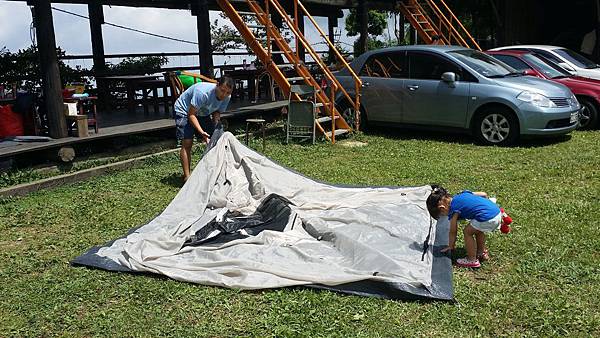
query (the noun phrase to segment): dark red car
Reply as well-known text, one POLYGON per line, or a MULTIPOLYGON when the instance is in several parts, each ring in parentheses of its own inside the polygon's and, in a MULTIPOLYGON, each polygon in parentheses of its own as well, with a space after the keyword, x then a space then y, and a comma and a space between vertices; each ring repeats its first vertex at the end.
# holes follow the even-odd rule
POLYGON ((581 104, 582 108, 580 112, 580 125, 579 129, 590 129, 595 128, 598 124, 598 114, 600 110, 600 81, 596 80, 572 75, 562 68, 534 52, 517 50, 502 50, 500 51, 487 51, 486 53, 509 65, 519 71, 523 71, 527 75, 539 77, 560 83, 568 87, 573 93, 581 104))

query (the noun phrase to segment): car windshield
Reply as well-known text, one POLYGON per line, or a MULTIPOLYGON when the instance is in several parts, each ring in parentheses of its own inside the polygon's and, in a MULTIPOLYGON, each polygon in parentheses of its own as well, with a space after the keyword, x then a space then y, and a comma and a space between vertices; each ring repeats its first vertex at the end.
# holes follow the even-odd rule
POLYGON ((464 50, 452 51, 448 53, 450 54, 468 66, 481 75, 490 78, 499 78, 509 76, 517 76, 523 73, 518 71, 496 59, 481 52, 468 49, 464 50))
POLYGON ((558 78, 567 77, 572 75, 557 65, 555 65, 541 56, 536 55, 532 54, 524 54, 523 57, 526 61, 532 65, 539 71, 549 78, 558 78))
POLYGON ((564 48, 560 48, 562 49, 558 49, 552 50, 561 56, 574 64, 578 67, 588 69, 599 68, 599 66, 594 62, 575 52, 571 50, 564 48))

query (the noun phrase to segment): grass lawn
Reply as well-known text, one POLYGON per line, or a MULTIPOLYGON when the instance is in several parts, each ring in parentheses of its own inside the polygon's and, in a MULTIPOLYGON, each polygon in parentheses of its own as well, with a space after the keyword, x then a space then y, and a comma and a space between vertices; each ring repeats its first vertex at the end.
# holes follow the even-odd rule
POLYGON ((301 288, 246 292, 179 282, 158 276, 137 275, 71 267, 68 261, 90 248, 121 236, 130 228, 148 222, 167 205, 177 192, 180 172, 178 158, 173 154, 149 161, 142 167, 101 177, 82 183, 36 193, 23 198, 0 200, 0 336, 262 336, 455 336, 600 336, 600 202, 600 132, 573 132, 572 137, 545 141, 531 141, 514 148, 481 147, 472 144, 468 137, 450 135, 426 138, 404 131, 379 132, 356 136, 351 140, 367 143, 362 147, 322 144, 312 146, 282 145, 281 134, 268 140, 266 155, 311 177, 332 183, 409 186, 440 183, 455 193, 462 189, 483 190, 497 197, 515 220, 511 235, 493 234, 488 239, 492 260, 478 270, 454 270, 455 303, 435 302, 402 302, 354 296, 301 288))

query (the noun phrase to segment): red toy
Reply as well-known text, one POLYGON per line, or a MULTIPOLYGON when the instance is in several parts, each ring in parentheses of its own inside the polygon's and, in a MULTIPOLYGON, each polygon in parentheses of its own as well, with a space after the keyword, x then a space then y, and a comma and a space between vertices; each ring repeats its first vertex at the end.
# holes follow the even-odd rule
POLYGON ((513 221, 511 217, 507 214, 503 208, 500 208, 502 215, 500 230, 502 233, 507 234, 511 231, 511 227, 509 226, 512 222, 513 221))

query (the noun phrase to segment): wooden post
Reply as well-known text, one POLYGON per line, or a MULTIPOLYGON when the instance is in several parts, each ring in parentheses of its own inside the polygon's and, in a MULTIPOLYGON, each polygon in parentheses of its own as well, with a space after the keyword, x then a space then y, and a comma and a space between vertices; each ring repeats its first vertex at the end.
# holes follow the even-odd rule
MULTIPOLYGON (((304 17, 304 12, 300 10, 298 12, 298 20, 297 25, 300 32, 301 32, 303 36, 305 32, 304 17)), ((301 44, 302 43, 298 44, 298 49, 297 53, 299 57, 302 62, 305 62, 306 55, 306 51, 303 45, 301 44)))
POLYGON ((595 4, 596 14, 596 23, 595 27, 596 39, 595 45, 592 53, 595 62, 600 62, 600 0, 596 0, 595 4))
POLYGON ((409 44, 411 45, 415 45, 417 42, 417 34, 415 28, 411 25, 410 24, 409 31, 409 44))
POLYGON ((359 37, 358 49, 356 54, 359 55, 367 51, 368 27, 368 10, 366 4, 366 0, 359 0, 358 5, 357 12, 360 36, 359 37))
POLYGON ((34 17, 39 53, 46 112, 48 117, 50 136, 54 138, 63 138, 67 136, 67 130, 66 121, 63 110, 62 90, 62 84, 58 64, 52 14, 50 0, 36 0, 34 6, 34 17))
POLYGON ((198 42, 200 69, 201 74, 213 78, 214 76, 214 68, 212 56, 212 49, 211 34, 209 10, 207 0, 196 0, 197 9, 194 15, 196 15, 197 20, 198 42))
POLYGON ((398 18, 398 25, 397 30, 398 28, 398 35, 397 33, 398 43, 400 45, 404 45, 405 37, 406 34, 405 29, 405 25, 404 27, 405 22, 404 15, 401 14, 397 16, 398 18))
MULTIPOLYGON (((279 14, 277 11, 273 10, 274 11, 271 11, 272 22, 275 27, 281 32, 283 27, 283 19, 279 14)), ((283 56, 279 53, 274 53, 272 57, 273 61, 277 64, 283 64, 283 56)), ((273 41, 271 41, 272 45, 272 50, 275 52, 280 51, 280 49, 278 45, 273 41)), ((283 36, 283 32, 281 35, 283 36)))
MULTIPOLYGON (((335 43, 335 32, 334 28, 337 27, 338 20, 337 17, 333 16, 328 16, 328 31, 329 39, 334 45, 335 43)), ((328 62, 330 64, 335 62, 335 58, 333 48, 329 47, 328 62)))
POLYGON ((90 27, 93 58, 94 67, 93 66, 98 92, 98 104, 100 109, 104 109, 108 100, 108 90, 105 82, 99 78, 97 78, 106 74, 106 66, 104 48, 103 42, 102 25, 104 23, 103 8, 101 3, 97 2, 88 3, 88 8, 90 27))

